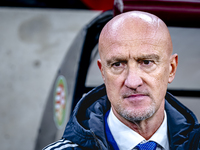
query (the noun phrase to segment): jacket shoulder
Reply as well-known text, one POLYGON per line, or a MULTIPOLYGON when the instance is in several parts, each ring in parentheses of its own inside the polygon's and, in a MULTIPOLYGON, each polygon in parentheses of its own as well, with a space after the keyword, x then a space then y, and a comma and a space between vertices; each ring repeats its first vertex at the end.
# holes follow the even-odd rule
POLYGON ((41 150, 81 150, 81 149, 77 144, 73 143, 70 141, 63 138, 63 139, 57 141, 48 145, 41 150))

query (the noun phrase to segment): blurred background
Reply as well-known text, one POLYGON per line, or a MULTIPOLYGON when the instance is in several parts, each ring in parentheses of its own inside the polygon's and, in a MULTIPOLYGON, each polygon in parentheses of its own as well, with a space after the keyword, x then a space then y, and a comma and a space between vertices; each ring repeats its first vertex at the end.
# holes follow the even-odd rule
POLYGON ((47 0, 4 0, 0 2, 0 63, 0 86, 1 84, 0 93, 1 96, 0 101, 0 150, 12 150, 16 149, 25 150, 32 150, 34 149, 41 120, 49 92, 58 69, 64 57, 67 52, 68 48, 79 31, 102 11, 102 9, 90 8, 84 1, 72 0, 59 0, 55 1, 47 0))
MULTIPOLYGON (((34 150, 44 110, 50 90, 59 67, 61 64, 68 49, 78 33, 81 29, 102 12, 113 8, 113 0, 64 0, 59 0, 55 1, 47 0, 2 0, 0 3, 0 47, 0 86, 1 84, 0 93, 1 96, 0 101, 0 149, 3 150, 34 150)), ((179 53, 179 68, 174 82, 168 87, 173 88, 183 88, 200 90, 200 79, 199 81, 200 71, 199 66, 200 62, 199 58, 200 54, 199 48, 200 30, 197 28, 185 28, 169 27, 170 31, 172 35, 172 39, 174 44, 174 52, 179 53)), ((86 84, 89 86, 95 86, 102 83, 100 73, 97 69, 95 60, 89 69, 88 78, 86 84)), ((199 98, 186 98, 180 97, 181 102, 194 111, 200 121, 199 98)))

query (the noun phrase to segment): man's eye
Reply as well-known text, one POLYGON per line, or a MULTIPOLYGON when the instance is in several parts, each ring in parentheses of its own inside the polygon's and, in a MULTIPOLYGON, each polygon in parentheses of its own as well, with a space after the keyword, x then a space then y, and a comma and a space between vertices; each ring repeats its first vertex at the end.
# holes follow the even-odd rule
POLYGON ((121 62, 116 62, 115 64, 114 62, 112 66, 117 66, 117 67, 121 65, 121 62))
POLYGON ((126 67, 126 61, 118 61, 120 62, 115 62, 110 66, 116 69, 121 69, 126 67))
POLYGON ((151 60, 139 60, 138 62, 141 64, 145 65, 149 65, 154 62, 151 60))
POLYGON ((143 63, 146 65, 150 64, 152 61, 148 60, 143 60, 143 63))

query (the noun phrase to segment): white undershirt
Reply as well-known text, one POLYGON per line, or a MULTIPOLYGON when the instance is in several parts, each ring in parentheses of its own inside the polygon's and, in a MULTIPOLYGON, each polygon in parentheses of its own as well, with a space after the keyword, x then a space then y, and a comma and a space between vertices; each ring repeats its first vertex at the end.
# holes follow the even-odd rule
MULTIPOLYGON (((134 131, 124 124, 116 117, 111 109, 107 119, 108 125, 113 137, 117 144, 120 150, 134 150, 134 147, 138 145, 139 143, 143 142, 147 142, 143 137, 136 132, 134 131)), ((167 116, 165 110, 164 113, 164 120, 160 127, 159 128, 148 141, 153 141, 157 143, 158 145, 156 149, 157 150, 169 150, 169 144, 167 130, 167 116)))

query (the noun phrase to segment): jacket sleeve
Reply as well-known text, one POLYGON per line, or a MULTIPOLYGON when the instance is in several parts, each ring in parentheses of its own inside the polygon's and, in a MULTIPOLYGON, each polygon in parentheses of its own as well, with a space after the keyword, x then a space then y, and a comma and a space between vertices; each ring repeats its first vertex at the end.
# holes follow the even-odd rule
POLYGON ((56 150, 54 149, 59 150, 81 150, 81 148, 76 144, 71 142, 71 141, 64 139, 60 139, 62 140, 59 140, 55 142, 48 145, 41 150, 56 150))

